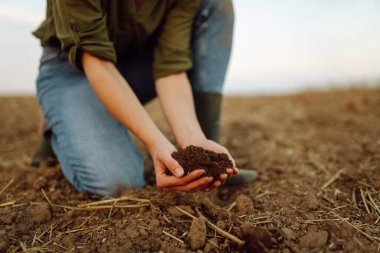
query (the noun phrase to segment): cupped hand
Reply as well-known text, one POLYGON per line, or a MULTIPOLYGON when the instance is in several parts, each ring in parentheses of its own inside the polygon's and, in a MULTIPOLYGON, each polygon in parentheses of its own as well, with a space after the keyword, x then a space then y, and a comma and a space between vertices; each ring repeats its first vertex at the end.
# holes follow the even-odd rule
POLYGON ((202 190, 207 192, 211 190, 224 184, 228 179, 231 175, 236 175, 238 174, 238 170, 236 167, 235 161, 234 160, 227 149, 221 145, 211 140, 207 139, 202 139, 194 142, 192 142, 188 145, 193 145, 197 146, 213 151, 217 153, 223 153, 227 155, 231 161, 233 165, 232 168, 228 168, 226 169, 226 173, 220 175, 218 179, 217 179, 211 184, 207 187, 202 190))
POLYGON ((180 164, 170 155, 176 150, 174 146, 168 143, 156 145, 150 152, 153 160, 155 169, 156 179, 157 186, 167 191, 195 192, 206 189, 214 179, 211 177, 205 177, 205 171, 202 169, 196 170, 192 172, 187 175, 184 175, 184 171, 180 164), (166 170, 168 170, 174 175, 168 175, 166 170))

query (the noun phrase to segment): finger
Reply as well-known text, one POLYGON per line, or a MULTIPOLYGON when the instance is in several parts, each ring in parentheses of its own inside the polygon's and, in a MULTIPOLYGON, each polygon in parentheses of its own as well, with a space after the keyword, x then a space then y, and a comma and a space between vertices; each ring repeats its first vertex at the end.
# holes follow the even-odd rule
POLYGON ((219 177, 219 182, 220 180, 222 184, 227 180, 229 176, 227 175, 229 174, 221 174, 219 177))
POLYGON ((211 190, 216 188, 224 184, 227 179, 228 179, 228 175, 226 174, 221 174, 218 179, 213 182, 212 183, 209 187, 210 189, 211 190))
POLYGON ((195 193, 201 191, 202 191, 210 185, 210 183, 206 184, 208 183, 205 184, 190 191, 188 192, 191 193, 195 193))
POLYGON ((230 169, 230 168, 226 170, 227 176, 227 178, 228 180, 233 173, 233 169, 230 169))
POLYGON ((199 179, 196 181, 189 183, 188 185, 179 187, 179 189, 178 190, 191 193, 192 192, 196 192, 209 186, 213 179, 212 177, 204 177, 200 179, 199 179))
POLYGON ((234 168, 233 169, 233 173, 234 175, 238 175, 239 171, 236 167, 234 168))
POLYGON ((213 178, 211 177, 202 177, 195 181, 191 182, 188 184, 182 186, 178 186, 166 188, 166 189, 170 190, 186 192, 190 192, 195 190, 198 189, 202 189, 206 187, 212 182, 213 178))
POLYGON ((203 170, 196 170, 183 177, 179 178, 173 176, 169 176, 163 173, 164 174, 159 175, 159 178, 157 179, 157 183, 160 188, 167 188, 171 187, 182 186, 187 184, 201 177, 205 174, 205 171, 203 170))
POLYGON ((210 190, 212 190, 222 185, 222 182, 218 180, 217 180, 213 182, 209 187, 210 190))
POLYGON ((196 170, 192 172, 184 177, 179 178, 172 176, 167 176, 166 174, 162 174, 160 175, 160 179, 161 185, 159 185, 159 187, 164 188, 172 187, 181 186, 185 185, 191 182, 196 180, 201 177, 204 176, 205 172, 204 170, 196 170))
POLYGON ((171 173, 177 177, 182 177, 184 174, 184 170, 181 166, 170 154, 162 152, 158 156, 159 159, 171 173))

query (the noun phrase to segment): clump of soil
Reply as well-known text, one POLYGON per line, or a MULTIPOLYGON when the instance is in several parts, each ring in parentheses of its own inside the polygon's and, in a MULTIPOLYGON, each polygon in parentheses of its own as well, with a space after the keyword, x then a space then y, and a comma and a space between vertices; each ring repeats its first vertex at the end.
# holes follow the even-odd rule
POLYGON ((313 248, 319 248, 328 243, 328 232, 324 230, 318 230, 316 231, 309 231, 301 238, 300 243, 299 243, 301 247, 306 248, 312 249, 313 248))
POLYGON ((188 235, 188 239, 191 247, 194 250, 198 249, 204 246, 206 241, 206 232, 207 232, 206 228, 206 224, 204 218, 196 218, 192 221, 188 235))
POLYGON ((318 209, 319 203, 316 197, 311 194, 307 194, 304 198, 301 199, 300 207, 303 209, 311 210, 315 210, 318 209))
POLYGON ((214 178, 218 178, 221 174, 226 173, 226 168, 232 168, 233 164, 226 154, 222 153, 216 153, 212 151, 204 149, 201 147, 190 145, 184 149, 180 149, 177 151, 172 153, 172 157, 179 162, 185 171, 185 175, 186 175, 197 169, 205 169, 206 173, 206 176, 210 176, 214 178))
POLYGON ((264 228, 260 227, 256 227, 249 223, 246 223, 241 226, 242 233, 246 242, 246 247, 248 251, 254 253, 269 252, 269 250, 273 247, 271 239, 271 236, 268 230, 264 228))
POLYGON ((236 207, 239 213, 245 214, 248 215, 252 214, 254 212, 254 208, 253 201, 248 197, 242 194, 241 194, 237 196, 236 201, 236 207))
POLYGON ((29 220, 36 224, 43 224, 51 220, 52 216, 49 204, 45 202, 42 202, 41 204, 34 206, 32 206, 29 210, 29 220))

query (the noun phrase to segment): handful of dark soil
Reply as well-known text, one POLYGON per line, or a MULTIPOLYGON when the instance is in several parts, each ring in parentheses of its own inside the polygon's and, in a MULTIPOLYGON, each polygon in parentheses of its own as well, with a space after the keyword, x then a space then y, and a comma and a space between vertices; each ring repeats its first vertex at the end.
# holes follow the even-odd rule
POLYGON ((222 153, 216 153, 212 151, 201 148, 196 146, 190 145, 184 149, 180 149, 177 151, 172 153, 172 157, 177 160, 184 170, 186 175, 195 170, 200 169, 204 169, 206 172, 206 176, 210 176, 215 178, 218 178, 220 174, 226 173, 226 168, 232 168, 233 164, 226 154, 222 153))

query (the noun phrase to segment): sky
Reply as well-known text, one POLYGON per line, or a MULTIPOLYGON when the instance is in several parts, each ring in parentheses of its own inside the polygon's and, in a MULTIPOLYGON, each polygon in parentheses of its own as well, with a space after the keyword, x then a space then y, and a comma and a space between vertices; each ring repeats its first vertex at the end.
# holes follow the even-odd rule
MULTIPOLYGON (((380 84, 380 1, 375 0, 234 0, 236 18, 233 49, 224 91, 228 94, 274 94, 289 93, 307 89, 316 89, 365 83, 380 84)), ((41 52, 38 40, 30 34, 43 19, 45 11, 45 0, 0 0, 0 94, 35 94, 35 80, 38 70, 38 63, 41 52)))

